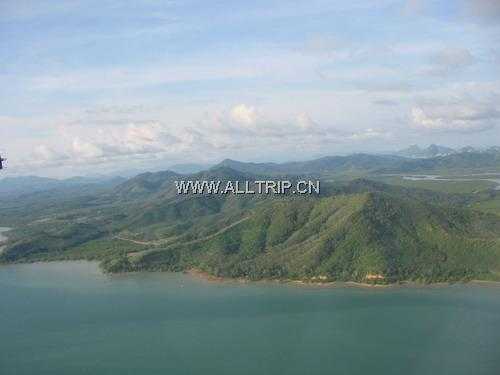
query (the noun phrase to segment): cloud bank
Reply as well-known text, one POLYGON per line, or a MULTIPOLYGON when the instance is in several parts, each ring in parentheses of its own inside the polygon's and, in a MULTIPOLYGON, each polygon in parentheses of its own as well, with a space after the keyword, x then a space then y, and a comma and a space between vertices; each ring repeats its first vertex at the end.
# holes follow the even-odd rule
MULTIPOLYGON (((225 153, 246 152, 252 153, 265 148, 285 153, 293 149, 314 149, 345 142, 360 142, 377 139, 386 139, 392 135, 384 130, 370 128, 352 131, 342 131, 332 126, 316 123, 307 113, 300 113, 288 118, 273 118, 255 106, 244 104, 238 104, 226 110, 207 114, 191 126, 178 126, 164 121, 118 124, 91 126, 81 124, 77 121, 70 121, 69 125, 59 125, 54 136, 47 139, 48 144, 43 143, 36 146, 29 156, 18 163, 24 167, 52 167, 68 165, 103 164, 131 158, 148 159, 162 158, 176 160, 216 161, 225 153)), ((103 111, 108 116, 110 111, 103 111)))

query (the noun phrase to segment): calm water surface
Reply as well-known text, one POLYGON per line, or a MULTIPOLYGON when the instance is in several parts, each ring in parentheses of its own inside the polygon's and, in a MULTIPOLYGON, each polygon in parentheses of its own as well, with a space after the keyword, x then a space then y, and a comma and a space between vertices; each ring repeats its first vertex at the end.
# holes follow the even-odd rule
POLYGON ((474 374, 500 375, 500 286, 457 285, 444 287, 367 289, 348 287, 320 288, 264 283, 212 283, 181 274, 156 273, 113 276, 102 275, 94 263, 64 263, 0 266, 0 374, 12 375, 133 374, 147 375, 154 374, 342 374, 398 374, 474 374))

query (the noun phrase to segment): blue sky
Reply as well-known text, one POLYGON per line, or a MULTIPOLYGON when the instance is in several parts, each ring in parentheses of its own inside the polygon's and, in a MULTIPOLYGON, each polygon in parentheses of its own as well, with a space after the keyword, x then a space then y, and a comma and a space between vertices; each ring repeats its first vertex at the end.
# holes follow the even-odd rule
POLYGON ((325 155, 393 150, 415 143, 422 145, 437 143, 453 146, 487 146, 500 144, 500 2, 493 0, 457 1, 318 1, 15 1, 4 0, 0 4, 0 151, 9 157, 9 174, 44 174, 63 177, 76 174, 107 173, 127 167, 142 169, 161 169, 177 163, 213 163, 227 157, 255 161, 270 160, 277 161, 306 159, 325 155))

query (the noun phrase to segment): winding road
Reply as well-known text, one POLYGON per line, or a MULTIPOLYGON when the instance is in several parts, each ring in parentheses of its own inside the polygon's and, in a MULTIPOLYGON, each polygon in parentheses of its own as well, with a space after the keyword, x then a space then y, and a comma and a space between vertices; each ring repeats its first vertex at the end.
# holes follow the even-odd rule
MULTIPOLYGON (((249 219, 250 217, 245 217, 221 229, 214 233, 204 237, 182 243, 182 245, 189 245, 211 239, 225 232, 239 224, 249 219)), ((150 246, 160 245, 172 241, 175 237, 170 237, 153 241, 143 241, 131 239, 123 237, 117 235, 113 238, 141 245, 150 246)), ((137 252, 129 253, 128 256, 136 256, 145 252, 143 251, 137 252)))

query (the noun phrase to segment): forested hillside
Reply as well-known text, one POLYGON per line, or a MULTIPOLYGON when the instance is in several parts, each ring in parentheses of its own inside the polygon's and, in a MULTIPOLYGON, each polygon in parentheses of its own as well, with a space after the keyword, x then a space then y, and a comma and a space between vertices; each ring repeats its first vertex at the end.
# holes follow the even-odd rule
MULTIPOLYGON (((110 272, 149 270, 166 270, 179 271, 197 269, 219 276, 255 279, 286 279, 325 282, 337 280, 384 283, 411 280, 430 282, 478 279, 500 279, 500 216, 468 209, 472 197, 389 185, 364 179, 323 183, 320 196, 272 195, 177 195, 173 183, 179 176, 171 171, 139 175, 110 190, 68 200, 58 208, 42 205, 28 216, 21 206, 10 210, 11 218, 23 216, 22 224, 9 234, 10 240, 0 256, 1 262, 19 262, 64 259, 99 259, 104 269, 110 272)), ((226 166, 189 176, 194 179, 253 180, 257 175, 234 170, 226 166)))

